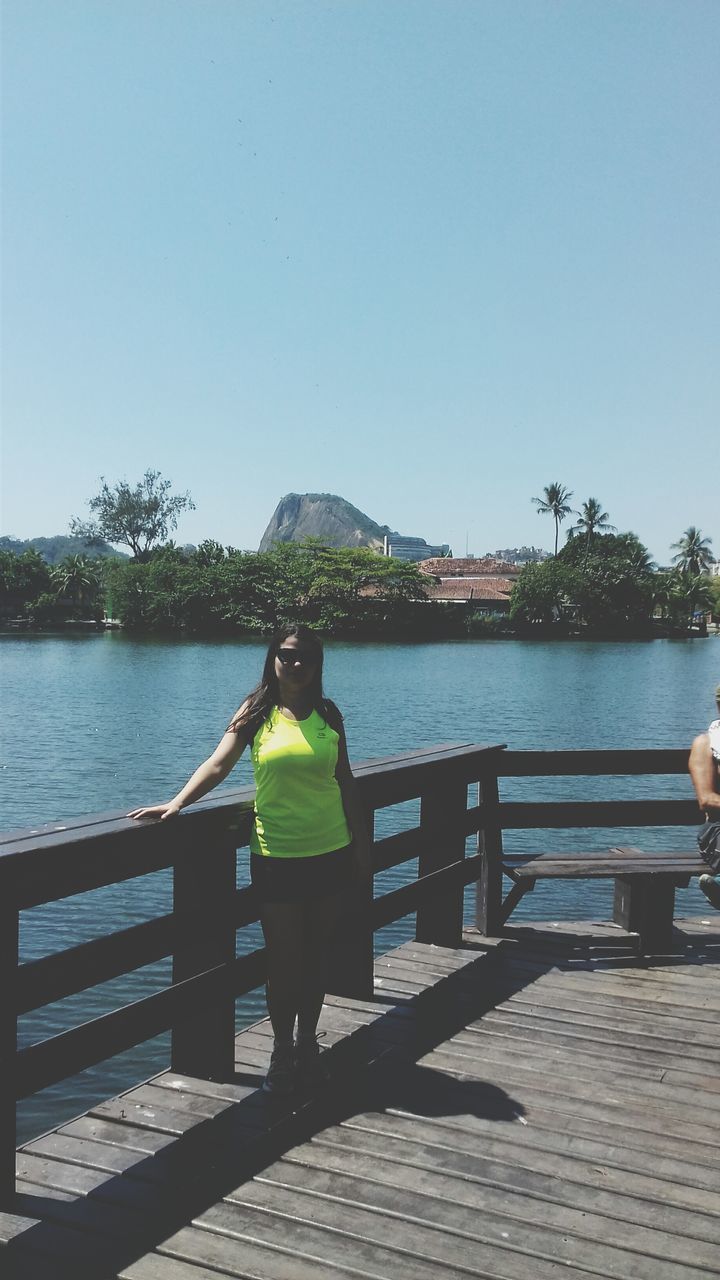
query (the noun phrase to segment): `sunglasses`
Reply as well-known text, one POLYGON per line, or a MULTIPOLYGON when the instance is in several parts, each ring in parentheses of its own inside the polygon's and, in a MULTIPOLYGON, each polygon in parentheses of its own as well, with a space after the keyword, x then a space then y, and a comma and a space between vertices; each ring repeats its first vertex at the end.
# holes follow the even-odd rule
POLYGON ((290 648, 281 648, 276 651, 276 656, 283 666, 291 666, 298 663, 302 665, 316 665, 317 661, 316 656, 309 652, 290 648))

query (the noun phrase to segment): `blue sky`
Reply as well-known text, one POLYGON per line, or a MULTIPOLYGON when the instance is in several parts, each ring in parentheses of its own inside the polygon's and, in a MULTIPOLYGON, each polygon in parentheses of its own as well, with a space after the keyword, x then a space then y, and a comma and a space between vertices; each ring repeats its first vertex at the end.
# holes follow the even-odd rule
POLYGON ((636 531, 661 562, 689 523, 699 525, 720 555, 718 484, 719 7, 715 0, 327 0, 4 0, 2 533, 25 537, 63 532, 105 478, 134 480, 152 466, 192 494, 198 510, 182 518, 176 539, 255 547, 280 497, 289 490, 339 492, 381 523, 474 553, 525 542, 552 547, 552 522, 537 515, 530 498, 558 479, 581 501, 597 496, 617 527, 636 531))

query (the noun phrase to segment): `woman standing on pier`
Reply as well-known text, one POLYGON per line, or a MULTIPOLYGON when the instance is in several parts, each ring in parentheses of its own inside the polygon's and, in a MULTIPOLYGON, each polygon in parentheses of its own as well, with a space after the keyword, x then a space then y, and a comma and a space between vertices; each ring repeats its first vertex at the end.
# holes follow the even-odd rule
POLYGON ((348 758, 342 715, 322 690, 323 649, 316 634, 304 626, 291 626, 281 629, 270 642, 260 682, 241 705, 216 749, 168 804, 133 810, 129 817, 167 819, 209 792, 226 778, 249 745, 256 784, 255 817, 250 843, 252 881, 259 898, 268 965, 267 1001, 275 1041, 264 1089, 288 1095, 297 1083, 306 1088, 323 1081, 316 1032, 326 988, 329 948, 338 927, 342 899, 356 871, 370 871, 370 845, 348 758))

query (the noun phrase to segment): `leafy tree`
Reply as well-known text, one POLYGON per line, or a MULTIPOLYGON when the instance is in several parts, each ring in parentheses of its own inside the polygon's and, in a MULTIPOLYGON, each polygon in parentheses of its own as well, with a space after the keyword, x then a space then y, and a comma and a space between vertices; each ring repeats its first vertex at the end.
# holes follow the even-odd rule
POLYGON ((19 555, 6 551, 0 552, 0 601, 6 605, 24 603, 44 592, 49 592, 51 584, 50 567, 38 551, 30 549, 19 555))
POLYGON ((702 532, 694 526, 690 526, 676 543, 671 545, 677 549, 677 553, 673 558, 673 562, 683 571, 693 575, 697 575, 707 570, 714 561, 710 548, 711 538, 702 536, 702 532))
POLYGON ((558 482, 554 482, 544 488, 544 497, 531 499, 538 506, 538 514, 552 514, 555 524, 555 540, 554 555, 558 555, 558 537, 560 524, 572 510, 569 504, 569 500, 573 493, 558 482))
POLYGON ((512 622, 524 624, 546 624, 559 621, 573 614, 576 589, 576 574, 572 568, 556 559, 550 559, 537 563, 527 563, 511 591, 510 618, 512 622))
POLYGON ((557 621, 570 618, 597 634, 644 630, 650 626, 654 601, 653 576, 647 551, 633 534, 605 535, 595 534, 588 551, 583 538, 570 539, 554 560, 526 566, 513 590, 511 598, 511 618, 524 623, 557 621))
POLYGON ((226 552, 221 544, 211 539, 206 539, 197 547, 194 553, 194 559, 196 564, 205 567, 222 564, 226 558, 226 552))
MULTIPOLYGON (((335 634, 369 634, 379 629, 395 631, 414 625, 434 626, 441 617, 434 603, 425 602, 419 619, 416 602, 424 598, 427 579, 416 566, 380 556, 369 550, 332 549, 309 541, 304 544, 275 544, 270 551, 261 553, 224 552, 217 544, 204 544, 184 562, 174 549, 161 548, 146 562, 110 566, 107 582, 115 613, 129 629, 185 631, 208 634, 271 631, 283 622, 302 621, 335 634)), ((457 631, 461 633, 464 619, 457 618, 457 631)))
POLYGON ((95 518, 87 522, 75 517, 71 522, 71 533, 92 543, 100 539, 129 546, 136 560, 142 562, 148 560, 153 549, 166 540, 168 533, 177 526, 178 518, 183 511, 195 509, 189 493, 170 495, 171 482, 162 478, 160 472, 148 469, 139 483, 132 487, 124 480, 112 486, 101 476, 102 486, 100 493, 90 499, 88 505, 95 518))

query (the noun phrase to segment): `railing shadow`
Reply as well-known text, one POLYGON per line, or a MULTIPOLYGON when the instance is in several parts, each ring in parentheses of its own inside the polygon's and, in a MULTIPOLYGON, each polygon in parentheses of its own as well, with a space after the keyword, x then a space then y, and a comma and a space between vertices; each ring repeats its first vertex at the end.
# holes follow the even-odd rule
POLYGON ((33 1191, 25 1183, 17 1195, 13 1213, 33 1221, 0 1253, 0 1274, 10 1280, 108 1280, 298 1144, 307 1141, 329 1127, 364 1111, 398 1107, 428 1116, 470 1114, 507 1123, 521 1118, 524 1108, 505 1091, 489 1083, 465 1081, 419 1064, 418 1060, 515 991, 535 980, 536 974, 509 973, 499 950, 485 954, 458 975, 451 975, 412 1002, 390 1007, 369 1027, 358 1028, 328 1051, 333 1073, 330 1086, 321 1097, 308 1097, 291 1103, 275 1100, 256 1088, 212 1117, 199 1119, 189 1131, 152 1156, 139 1153, 121 1172, 110 1172, 92 1191, 64 1198, 52 1189, 33 1191))

